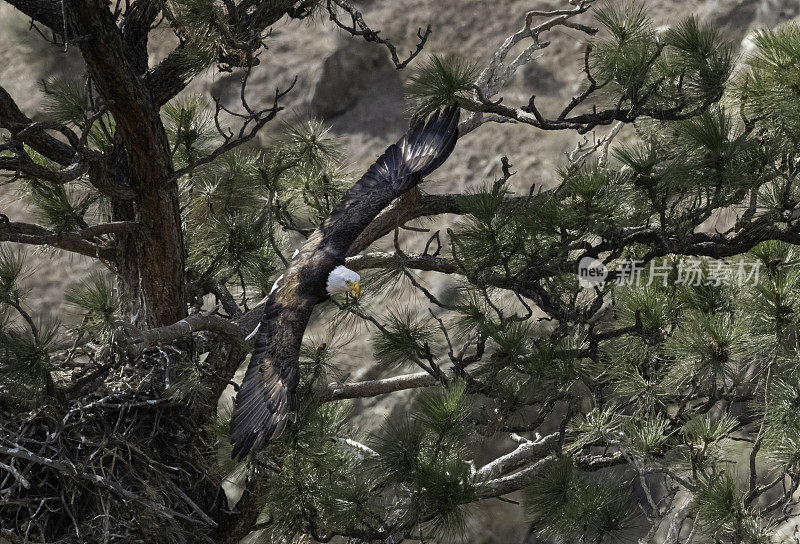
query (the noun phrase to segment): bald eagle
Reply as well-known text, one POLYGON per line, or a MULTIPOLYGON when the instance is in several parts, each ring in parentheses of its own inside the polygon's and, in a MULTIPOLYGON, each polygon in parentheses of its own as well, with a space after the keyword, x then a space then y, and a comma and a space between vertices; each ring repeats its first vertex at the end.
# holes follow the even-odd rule
POLYGON ((378 214, 396 198, 415 186, 445 161, 454 148, 458 137, 459 109, 454 105, 433 114, 429 119, 416 122, 400 141, 390 146, 349 190, 324 222, 309 238, 296 254, 270 294, 264 306, 264 313, 256 332, 253 352, 242 384, 236 397, 231 423, 232 458, 242 460, 250 453, 258 452, 282 433, 287 423, 296 421, 298 404, 296 392, 299 381, 299 353, 303 336, 314 306, 334 292, 349 291, 355 296, 360 294, 359 275, 343 266, 349 247, 378 214))

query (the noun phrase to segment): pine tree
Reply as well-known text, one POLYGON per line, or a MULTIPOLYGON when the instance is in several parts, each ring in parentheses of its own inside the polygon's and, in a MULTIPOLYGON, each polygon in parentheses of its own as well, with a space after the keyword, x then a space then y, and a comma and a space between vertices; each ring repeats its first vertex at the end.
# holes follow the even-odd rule
POLYGON ((536 542, 786 542, 800 482, 800 295, 798 206, 800 202, 800 28, 792 24, 754 34, 755 49, 742 59, 717 31, 692 17, 656 30, 644 5, 571 1, 565 10, 526 13, 523 29, 507 37, 484 64, 436 54, 420 59, 430 28, 406 59, 345 0, 177 1, 140 0, 113 7, 93 0, 8 0, 59 46, 79 49, 89 71, 86 80, 47 79, 44 121, 32 122, 0 86, 0 174, 36 212, 36 225, 0 216, 0 538, 15 542, 236 542, 255 530, 263 542, 467 542, 487 500, 520 501, 536 542), (264 58, 266 29, 292 18, 327 24, 385 47, 396 67, 412 70, 406 90, 411 118, 419 120, 453 103, 462 109, 461 136, 495 120, 530 128, 587 134, 563 162, 556 187, 515 193, 514 166, 500 156, 501 176, 463 194, 426 194, 424 185, 401 196, 374 217, 350 248, 346 266, 362 273, 367 297, 332 296, 313 315, 319 336, 306 333, 301 353, 298 419, 265 450, 238 463, 231 459, 230 411, 217 401, 252 348, 250 337, 277 279, 354 182, 343 147, 318 120, 281 116, 283 88, 264 107, 247 102, 246 81, 264 58), (514 72, 548 47, 547 34, 558 27, 583 36, 583 87, 556 115, 500 99, 514 72), (32 314, 26 298, 25 244, 91 256, 102 269, 68 287, 64 297, 80 318, 73 328, 32 314), (191 79, 209 68, 242 74, 241 104, 234 106, 184 92, 191 79), (356 335, 367 335, 382 376, 356 382, 336 371, 340 348, 356 335), (353 400, 403 392, 404 409, 375 429, 353 423, 353 400), (459 217, 453 228, 433 232, 421 253, 413 253, 401 228, 445 213, 459 217), (146 40, 155 28, 171 29, 179 43, 159 64, 149 65, 146 40), (248 145, 269 122, 281 125, 266 145, 248 145), (580 281, 587 262, 608 275, 602 283, 580 281), (247 488, 235 507, 225 498, 230 480, 247 488), (448 290, 434 289, 421 271, 448 278, 448 290), (371 244, 394 234, 394 250, 381 252, 371 244), (722 231, 714 228, 723 213, 735 218, 722 231))

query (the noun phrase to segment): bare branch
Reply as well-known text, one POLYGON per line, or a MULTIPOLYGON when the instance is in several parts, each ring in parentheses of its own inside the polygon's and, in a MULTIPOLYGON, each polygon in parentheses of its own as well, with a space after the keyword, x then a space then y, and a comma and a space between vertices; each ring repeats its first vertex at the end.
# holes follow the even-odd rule
POLYGON ((374 252, 351 257, 347 257, 346 266, 354 270, 359 270, 371 268, 380 268, 392 263, 398 263, 405 267, 425 271, 434 271, 449 274, 457 273, 459 270, 454 260, 428 255, 398 254, 379 252, 374 252))
MULTIPOLYGON (((555 454, 551 454, 513 474, 487 481, 480 488, 478 494, 479 498, 483 499, 497 497, 519 490, 529 484, 531 478, 540 472, 548 463, 556 458, 555 454)), ((593 471, 608 467, 627 463, 624 457, 619 451, 606 455, 579 457, 575 459, 576 464, 584 470, 593 471)))
MULTIPOLYGON (((33 178, 57 184, 65 184, 73 181, 77 179, 88 172, 89 168, 88 164, 79 160, 62 169, 56 170, 52 170, 36 163, 31 159, 29 155, 23 152, 17 152, 16 157, 0 157, 0 171, 4 170, 10 172, 14 172, 11 175, 0 173, 0 176, 7 177, 10 182, 20 177, 33 178)), ((75 158, 79 158, 77 154, 75 158)))
POLYGON ((361 37, 367 41, 376 43, 385 46, 390 53, 393 63, 397 69, 403 69, 415 58, 421 53, 431 33, 431 27, 429 24, 424 32, 420 28, 417 33, 418 42, 415 48, 402 62, 397 53, 396 47, 388 40, 381 38, 378 31, 372 30, 365 22, 361 13, 357 10, 346 0, 327 0, 327 7, 330 19, 340 28, 355 36, 361 37), (350 16, 351 24, 342 23, 334 6, 340 8, 350 16))
MULTIPOLYGON (((243 97, 248 75, 244 75, 242 85, 242 105, 247 110, 247 114, 235 114, 236 117, 242 118, 243 122, 237 134, 226 133, 220 129, 220 133, 224 139, 224 143, 207 155, 174 172, 170 177, 169 181, 176 180, 192 171, 199 166, 212 162, 224 154, 249 141, 270 121, 275 118, 278 112, 282 111, 283 107, 279 105, 279 101, 295 87, 297 77, 288 88, 283 91, 276 89, 272 106, 259 111, 252 110, 243 97)), ((219 113, 223 110, 229 113, 234 113, 222 106, 219 100, 215 99, 217 109, 215 119, 218 120, 219 113)))
POLYGON ((356 398, 372 397, 397 391, 434 386, 440 382, 427 371, 390 378, 342 384, 331 384, 328 391, 324 397, 324 401, 331 401, 356 398))
POLYGON ((163 343, 167 343, 200 332, 212 332, 217 334, 229 343, 242 346, 246 346, 244 339, 246 335, 245 330, 235 323, 218 315, 208 314, 194 314, 170 325, 142 331, 128 326, 123 327, 130 339, 129 346, 133 356, 137 357, 146 349, 163 343))
POLYGON ((43 126, 36 124, 22 112, 8 92, 0 85, 0 126, 10 131, 13 136, 17 136, 20 132, 25 131, 21 140, 39 153, 51 160, 65 167, 70 166, 74 160, 76 150, 69 145, 47 134, 43 126))
MULTIPOLYGON (((500 101, 492 103, 489 99, 497 94, 504 87, 519 68, 531 61, 535 52, 548 46, 550 42, 540 42, 539 35, 560 25, 576 29, 589 35, 596 33, 597 29, 572 23, 570 19, 588 11, 592 4, 592 0, 582 0, 572 3, 575 7, 569 10, 537 11, 530 11, 526 14, 525 23, 522 29, 507 37, 494 54, 475 82, 475 90, 480 103, 500 105, 500 101), (513 60, 508 61, 508 55, 521 41, 532 37, 533 43, 516 56, 513 60), (533 27, 533 17, 551 17, 548 20, 533 27)), ((485 119, 483 113, 489 113, 488 109, 477 108, 467 106, 471 101, 465 100, 461 105, 474 113, 462 123, 461 131, 465 134, 491 119, 485 119)), ((525 116, 521 119, 496 111, 500 116, 510 120, 523 121, 525 116)))
POLYGON ((120 222, 91 226, 79 231, 67 232, 55 232, 34 224, 15 222, 0 222, 0 241, 7 241, 35 245, 46 245, 72 252, 103 260, 111 260, 114 256, 114 248, 91 241, 99 236, 127 232, 135 228, 135 223, 129 222, 120 222))
POLYGON ((481 479, 488 480, 499 478, 506 474, 523 466, 533 459, 540 459, 552 450, 559 442, 559 433, 554 433, 533 441, 525 439, 515 450, 490 462, 477 471, 476 476, 481 479))

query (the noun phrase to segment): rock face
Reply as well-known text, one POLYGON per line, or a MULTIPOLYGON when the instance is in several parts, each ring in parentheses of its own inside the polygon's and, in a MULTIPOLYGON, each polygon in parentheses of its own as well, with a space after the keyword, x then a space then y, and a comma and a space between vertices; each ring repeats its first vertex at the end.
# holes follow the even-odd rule
POLYGON ((796 0, 762 0, 756 12, 756 22, 761 25, 766 26, 773 26, 795 18, 800 14, 800 3, 796 0))
POLYGON ((374 95, 376 84, 382 83, 399 88, 400 81, 384 49, 374 44, 367 44, 351 38, 342 40, 336 50, 325 58, 321 65, 309 103, 310 111, 324 119, 331 119, 347 112, 363 97, 369 98, 374 95))
POLYGON ((738 0, 732 1, 710 0, 705 3, 699 8, 698 13, 703 19, 713 23, 730 37, 733 41, 738 42, 744 37, 750 25, 756 21, 756 16, 760 2, 752 0, 738 0))

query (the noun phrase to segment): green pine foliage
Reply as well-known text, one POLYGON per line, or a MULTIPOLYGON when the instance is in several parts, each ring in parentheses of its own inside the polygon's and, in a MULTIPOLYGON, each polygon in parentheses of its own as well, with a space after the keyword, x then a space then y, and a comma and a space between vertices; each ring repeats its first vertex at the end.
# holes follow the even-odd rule
POLYGON ((784 137, 795 146, 800 136, 800 114, 796 107, 800 95, 796 83, 798 76, 797 64, 794 60, 800 50, 800 29, 795 25, 784 25, 773 29, 762 29, 756 32, 752 40, 756 48, 754 53, 748 57, 747 62, 750 69, 743 78, 740 84, 746 118, 758 124, 759 128, 779 137, 784 137))
MULTIPOLYGON (((329 134, 327 127, 315 120, 297 118, 282 125, 281 130, 261 152, 240 148, 221 155, 215 160, 194 168, 180 180, 188 265, 195 278, 220 278, 241 296, 242 302, 263 297, 270 291, 278 271, 289 256, 288 240, 297 233, 305 235, 321 223, 341 197, 351 180, 344 167, 339 141, 329 134)), ((164 109, 167 130, 179 165, 190 165, 208 154, 219 138, 207 108, 197 97, 169 103, 164 109)))
POLYGON ((318 539, 339 531, 379 537, 389 524, 410 529, 419 526, 443 541, 461 541, 467 528, 469 504, 476 499, 480 484, 474 476, 474 469, 463 459, 471 454, 470 438, 474 433, 469 423, 473 407, 463 382, 432 389, 419 396, 409 411, 386 422, 382 430, 370 436, 357 432, 347 424, 350 409, 348 402, 318 403, 314 391, 330 380, 329 361, 336 351, 326 343, 303 346, 301 391, 305 392, 299 425, 290 427, 259 458, 267 464, 231 463, 228 433, 229 408, 220 410, 216 422, 207 428, 219 445, 210 454, 217 459, 219 474, 230 479, 241 477, 262 479, 266 490, 263 529, 270 542, 293 542, 303 530, 314 530, 310 523, 319 524, 318 539))
MULTIPOLYGON (((230 447, 228 434, 230 411, 225 410, 219 413, 217 422, 212 429, 218 437, 221 474, 243 475, 261 478, 266 489, 264 515, 267 520, 264 531, 271 542, 292 542, 303 530, 307 530, 311 519, 324 521, 324 528, 335 531, 358 530, 368 531, 376 526, 383 511, 384 504, 372 475, 364 470, 365 451, 350 438, 353 434, 345 425, 350 410, 347 403, 316 404, 313 394, 303 397, 311 401, 302 407, 302 425, 287 429, 280 439, 270 445, 264 458, 270 460, 266 470, 258 465, 233 464, 230 459, 230 447), (274 470, 273 462, 282 468, 278 471, 274 470)), ((325 348, 308 346, 305 351, 311 358, 304 358, 302 390, 308 393, 324 382, 326 373, 320 371, 325 355, 325 348)))
POLYGON ((340 141, 329 132, 329 128, 317 120, 298 117, 284 124, 280 133, 273 143, 273 147, 265 155, 264 178, 269 188, 281 197, 274 205, 292 216, 292 223, 301 228, 316 227, 327 216, 344 193, 351 181, 345 168, 340 141))
POLYGON ((469 400, 466 394, 466 386, 464 382, 458 382, 446 388, 423 391, 416 400, 414 418, 426 428, 433 432, 443 440, 450 438, 455 439, 469 432, 469 400))
POLYGON ((609 4, 596 12, 597 21, 604 26, 609 34, 595 44, 594 69, 606 76, 610 82, 634 96, 648 83, 652 83, 650 68, 650 63, 656 52, 658 45, 655 34, 652 29, 652 24, 643 5, 639 3, 627 2, 619 4, 609 4))
POLYGON ((663 350, 656 346, 649 346, 647 341, 640 338, 620 339, 609 344, 604 353, 605 368, 608 373, 616 395, 622 402, 632 402, 638 413, 646 413, 654 406, 667 400, 668 390, 663 386, 666 373, 661 364, 663 350))
POLYGON ((634 417, 625 422, 622 432, 624 439, 625 447, 637 458, 647 461, 661 458, 669 441, 669 421, 663 414, 652 412, 643 417, 634 417))
POLYGON ((713 417, 707 413, 690 419, 683 427, 682 431, 687 442, 691 442, 705 449, 710 445, 729 436, 738 426, 737 420, 728 414, 723 414, 718 417, 713 417))
POLYGON ((211 146, 218 134, 214 127, 214 122, 208 105, 199 96, 195 95, 184 99, 177 99, 165 105, 161 111, 165 119, 165 127, 174 152, 174 158, 177 166, 185 166, 210 152, 211 146))
POLYGON ((20 285, 26 274, 24 257, 21 251, 12 249, 6 242, 0 245, 0 377, 0 399, 5 397, 25 406, 33 406, 44 400, 46 394, 53 394, 53 381, 51 373, 55 368, 50 358, 50 349, 59 332, 60 324, 56 319, 32 318, 26 310, 24 299, 26 292, 20 285))
POLYGON ((385 328, 376 332, 373 337, 372 342, 374 354, 377 359, 388 365, 412 364, 419 359, 426 346, 432 347, 432 342, 437 338, 435 331, 431 325, 431 320, 429 316, 419 317, 413 310, 404 308, 390 314, 387 318, 387 323, 385 328))
POLYGON ((586 414, 582 414, 574 420, 570 422, 569 430, 575 437, 570 446, 572 450, 577 451, 598 441, 603 440, 614 439, 618 434, 621 428, 625 423, 625 419, 619 414, 615 405, 609 405, 601 409, 596 408, 586 414))
MULTIPOLYGON (((71 184, 53 184, 34 178, 29 177, 22 180, 17 187, 18 194, 30 207, 33 214, 39 224, 59 232, 79 230, 88 226, 88 222, 98 216, 103 215, 105 204, 104 200, 101 196, 91 185, 80 178, 71 184)), ((58 170, 58 165, 31 149, 26 147, 26 152, 36 164, 51 169, 58 170)))
MULTIPOLYGON (((53 386, 52 371, 56 369, 50 358, 50 347, 58 335, 60 324, 56 321, 40 321, 35 324, 36 330, 35 334, 27 324, 18 323, 12 324, 5 323, 0 332, 0 374, 2 381, 0 388, 0 397, 7 397, 15 402, 28 406, 33 406, 43 401, 46 393, 52 392, 53 386)), ((3 313, 7 314, 8 310, 4 308, 3 313)))
MULTIPOLYGON (((691 99, 703 101, 719 97, 723 86, 730 76, 734 65, 734 55, 731 45, 726 43, 718 31, 712 26, 699 23, 695 17, 690 17, 669 30, 664 37, 664 42, 669 49, 662 68, 671 76, 682 76, 683 80, 672 80, 673 84, 678 82, 691 99)), ((668 87, 669 92, 674 92, 678 86, 668 87)))
POLYGON ((78 124, 83 121, 88 103, 88 95, 85 87, 78 79, 54 78, 42 83, 47 99, 44 106, 44 110, 53 122, 64 125, 69 124, 78 124))
POLYGON ((714 28, 701 24, 693 17, 683 21, 661 34, 654 31, 653 24, 641 2, 625 2, 604 5, 595 14, 603 30, 594 42, 588 65, 596 81, 595 85, 614 96, 621 95, 634 107, 648 106, 662 108, 673 107, 685 100, 709 104, 721 97, 726 83, 732 72, 734 61, 732 46, 726 43, 714 28))
POLYGON ((410 526, 422 525, 443 541, 457 540, 464 536, 467 526, 469 510, 468 504, 477 498, 479 483, 474 477, 466 460, 470 454, 469 438, 473 431, 467 423, 472 409, 464 384, 455 383, 446 388, 439 388, 425 392, 418 397, 409 413, 387 423, 382 431, 372 438, 371 444, 377 455, 374 459, 373 471, 381 485, 405 498, 407 504, 400 513, 410 526))
POLYGON ((265 513, 270 520, 265 532, 272 542, 291 542, 308 522, 309 516, 314 515, 325 522, 325 527, 335 530, 365 530, 375 524, 375 517, 382 511, 383 503, 380 496, 373 493, 374 481, 371 475, 360 469, 362 453, 356 448, 330 437, 340 436, 347 412, 346 406, 329 404, 317 409, 302 430, 292 436, 293 444, 275 456, 283 466, 280 473, 269 475, 266 479, 267 492, 265 513))
POLYGON ((422 119, 442 107, 453 104, 463 93, 471 93, 478 75, 477 65, 456 57, 446 57, 433 55, 420 64, 406 85, 405 94, 409 109, 413 117, 422 119))
MULTIPOLYGON (((671 255, 668 247, 643 269, 660 273, 651 284, 606 286, 595 292, 580 291, 569 268, 587 240, 611 244, 637 230, 653 229, 677 248, 716 210, 754 200, 752 216, 767 225, 786 222, 786 210, 797 203, 796 173, 784 139, 796 114, 794 95, 769 94, 769 89, 791 81, 794 31, 781 28, 756 35, 757 50, 724 101, 682 121, 637 121, 635 135, 614 145, 609 162, 587 160, 561 168, 559 188, 529 197, 525 207, 507 205, 512 194, 502 179, 458 199, 464 214, 451 234, 453 259, 467 280, 443 321, 459 340, 480 335, 487 340, 487 356, 469 372, 494 399, 495 415, 483 418, 488 424, 513 426, 550 414, 565 402, 581 399, 570 419, 563 448, 570 454, 539 472, 525 492, 528 512, 536 530, 559 541, 609 541, 629 526, 632 505, 627 490, 601 476, 581 474, 576 459, 600 448, 620 448, 627 458, 646 465, 665 465, 697 486, 695 511, 701 533, 756 542, 767 541, 775 527, 760 515, 738 481, 721 467, 750 470, 739 464, 740 434, 749 431, 734 414, 709 408, 758 382, 748 413, 765 428, 756 467, 797 467, 800 427, 794 413, 799 391, 795 366, 798 315, 796 249, 785 242, 762 242, 746 254, 721 259, 671 255), (541 301, 551 317, 564 308, 569 325, 557 328, 511 317, 524 314, 498 290, 481 286, 489 278, 515 280, 522 277, 544 278, 529 286, 531 299, 541 301), (628 327, 637 331, 602 343, 597 363, 588 359, 594 348, 588 339, 590 327, 628 327), (599 294, 614 301, 608 323, 588 324, 599 294), (693 282, 692 273, 712 278, 724 268, 733 274, 726 280, 693 282), (678 398, 705 398, 707 403, 680 404, 678 398), (781 101, 781 108, 770 108, 766 100, 781 101), (554 299, 536 299, 542 291, 554 299), (759 277, 747 276, 758 265, 759 277)), ((608 5, 598 12, 602 30, 589 53, 589 70, 603 91, 643 108, 669 108, 685 101, 698 104, 719 102, 733 69, 733 51, 714 29, 690 18, 656 34, 646 12, 635 4, 608 5)), ((376 332, 375 349, 387 363, 415 353, 426 340, 406 320, 389 328, 391 341, 376 332)), ((397 439, 390 450, 398 474, 411 471, 425 441, 419 422, 407 421, 390 429, 397 439)), ((651 245, 631 243, 620 254, 602 255, 611 270, 619 263, 653 257, 651 245)), ((429 86, 424 95, 413 88, 409 95, 419 105, 436 95, 429 86)))
POLYGON ((706 533, 718 539, 738 539, 743 542, 758 544, 766 544, 772 542, 772 534, 774 527, 748 512, 744 504, 744 492, 740 489, 734 474, 727 472, 711 476, 701 487, 696 494, 696 501, 697 521, 706 533))
POLYGON ((118 325, 118 314, 120 307, 120 301, 115 291, 112 278, 107 274, 95 272, 85 278, 68 286, 64 294, 65 300, 75 308, 83 317, 81 328, 87 332, 95 339, 101 341, 108 340, 118 325))
POLYGON ((576 379, 583 369, 581 360, 577 355, 576 339, 567 337, 555 344, 550 343, 544 329, 538 329, 539 337, 526 338, 526 349, 516 357, 510 357, 502 347, 495 350, 486 362, 476 369, 478 375, 482 377, 484 382, 489 383, 504 415, 513 420, 518 416, 524 419, 525 407, 538 404, 544 407, 552 407, 552 403, 569 396, 576 379))
MULTIPOLYGON (((42 83, 42 89, 45 94, 43 109, 48 121, 55 126, 70 126, 85 129, 88 119, 95 114, 89 110, 91 103, 85 80, 76 79, 65 77, 52 77, 42 83)), ((102 151, 110 150, 113 144, 114 120, 110 114, 104 113, 92 125, 87 136, 88 141, 102 151)))
POLYGON ((562 457, 549 462, 525 490, 524 495, 526 511, 533 521, 533 528, 545 538, 566 542, 603 542, 606 537, 631 527, 635 520, 635 513, 631 508, 629 497, 630 486, 611 477, 583 473, 576 468, 569 457, 562 457))
POLYGON ((210 390, 210 385, 207 380, 210 373, 210 366, 207 362, 208 353, 196 357, 186 353, 175 353, 170 355, 168 373, 168 380, 165 384, 167 393, 170 398, 185 405, 196 405, 207 401, 210 390))
POLYGON ((742 508, 740 495, 735 477, 730 473, 724 473, 706 482, 697 495, 698 506, 697 504, 698 521, 710 532, 729 531, 731 523, 736 523, 736 518, 742 516, 742 508))
POLYGON ((24 195, 33 206, 36 217, 40 223, 57 231, 72 231, 87 227, 86 215, 98 199, 97 193, 84 187, 47 184, 34 180, 20 185, 24 195))
POLYGON ((778 467, 794 470, 800 462, 800 419, 795 406, 800 396, 800 383, 793 356, 782 360, 777 360, 776 375, 768 391, 768 408, 764 402, 754 403, 753 408, 764 415, 765 433, 764 454, 767 459, 778 467))
POLYGON ((24 278, 25 273, 25 264, 23 255, 21 251, 12 249, 9 244, 4 243, 0 245, 0 304, 7 305, 17 303, 24 297, 25 291, 18 283, 24 278))

